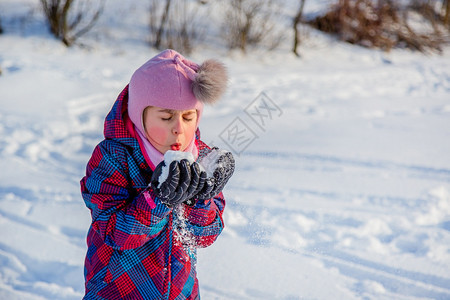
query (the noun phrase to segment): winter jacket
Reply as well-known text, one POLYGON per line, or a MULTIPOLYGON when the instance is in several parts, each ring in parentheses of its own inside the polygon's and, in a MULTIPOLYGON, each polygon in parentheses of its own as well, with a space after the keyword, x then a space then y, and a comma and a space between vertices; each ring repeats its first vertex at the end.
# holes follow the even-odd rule
MULTIPOLYGON (((161 203, 148 187, 154 166, 146 160, 140 147, 138 137, 127 114, 128 86, 119 96, 105 120, 104 131, 105 139, 95 148, 86 168, 86 175, 81 181, 81 192, 86 205, 91 211, 92 221, 87 238, 88 249, 85 261, 85 299, 199 299, 199 288, 196 273, 196 248, 207 247, 214 242, 223 229, 222 215, 225 203, 222 193, 211 199, 198 202, 192 207, 183 204, 176 211, 161 203)), ((200 158, 209 147, 201 141, 197 129, 196 142, 200 158)))

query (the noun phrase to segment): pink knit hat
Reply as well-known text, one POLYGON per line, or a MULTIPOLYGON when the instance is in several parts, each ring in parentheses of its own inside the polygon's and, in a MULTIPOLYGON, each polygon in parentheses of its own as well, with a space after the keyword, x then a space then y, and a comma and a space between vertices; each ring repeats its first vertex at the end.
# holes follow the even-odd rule
POLYGON ((174 50, 165 50, 152 58, 133 73, 129 85, 128 113, 131 120, 134 124, 141 132, 145 132, 143 126, 143 112, 146 107, 153 106, 169 109, 178 110, 185 110, 196 109, 198 114, 198 120, 200 119, 204 103, 215 103, 222 95, 225 92, 228 78, 226 68, 221 62, 214 60, 207 60, 200 65, 188 60, 174 50))

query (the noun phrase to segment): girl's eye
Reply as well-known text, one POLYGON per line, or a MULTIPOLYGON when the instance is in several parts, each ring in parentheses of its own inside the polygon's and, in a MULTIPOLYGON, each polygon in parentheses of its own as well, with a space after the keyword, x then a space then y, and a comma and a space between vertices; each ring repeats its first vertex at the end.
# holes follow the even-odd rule
MULTIPOLYGON (((173 119, 173 115, 167 115, 165 116, 160 116, 161 120, 166 121, 171 121, 173 119)), ((185 115, 187 116, 183 116, 183 120, 187 122, 189 122, 195 119, 191 116, 189 115, 185 115)))

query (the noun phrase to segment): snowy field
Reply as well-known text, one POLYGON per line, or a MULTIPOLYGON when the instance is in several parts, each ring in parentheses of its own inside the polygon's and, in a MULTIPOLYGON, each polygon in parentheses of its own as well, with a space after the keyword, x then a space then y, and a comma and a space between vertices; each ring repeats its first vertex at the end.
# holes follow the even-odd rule
MULTIPOLYGON (((220 58, 228 65, 231 79, 229 91, 219 105, 206 109, 200 128, 205 142, 235 151, 237 169, 226 189, 225 230, 213 246, 199 251, 198 275, 203 299, 450 299, 450 47, 441 55, 426 55, 400 50, 384 53, 343 44, 310 30, 308 39, 302 46, 300 60, 288 52, 288 44, 273 52, 254 51, 245 56, 208 47, 198 49, 189 57, 197 62, 212 57, 220 58), (258 117, 254 109, 263 106, 258 117)), ((0 13, 5 33, 0 36, 0 63, 3 73, 0 77, 0 299, 81 299, 84 290, 83 265, 86 249, 85 238, 91 218, 79 192, 79 183, 94 146, 102 139, 103 119, 134 70, 157 52, 149 48, 144 41, 146 12, 135 5, 119 6, 120 1, 111 1, 97 27, 82 40, 87 46, 68 49, 50 37, 36 8, 38 1, 1 0, 0 13)))

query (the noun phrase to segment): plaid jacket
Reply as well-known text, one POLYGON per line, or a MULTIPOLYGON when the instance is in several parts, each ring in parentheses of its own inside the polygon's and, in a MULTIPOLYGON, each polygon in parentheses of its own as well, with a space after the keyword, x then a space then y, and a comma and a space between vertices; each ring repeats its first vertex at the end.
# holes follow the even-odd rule
MULTIPOLYGON (((160 202, 147 187, 152 174, 152 169, 142 153, 137 136, 126 112, 128 95, 128 86, 120 95, 105 120, 104 133, 105 138, 94 150, 86 170, 86 175, 81 181, 81 192, 86 205, 91 211, 92 223, 87 236, 88 249, 85 261, 85 299, 200 299, 196 271, 196 248, 209 246, 214 242, 223 229, 222 215, 225 204, 222 194, 205 201, 199 201, 192 207, 182 204, 182 219, 177 213, 160 202), (187 239, 182 237, 179 228, 190 234, 187 239)), ((196 141, 200 154, 209 147, 200 141, 197 130, 196 141)))

